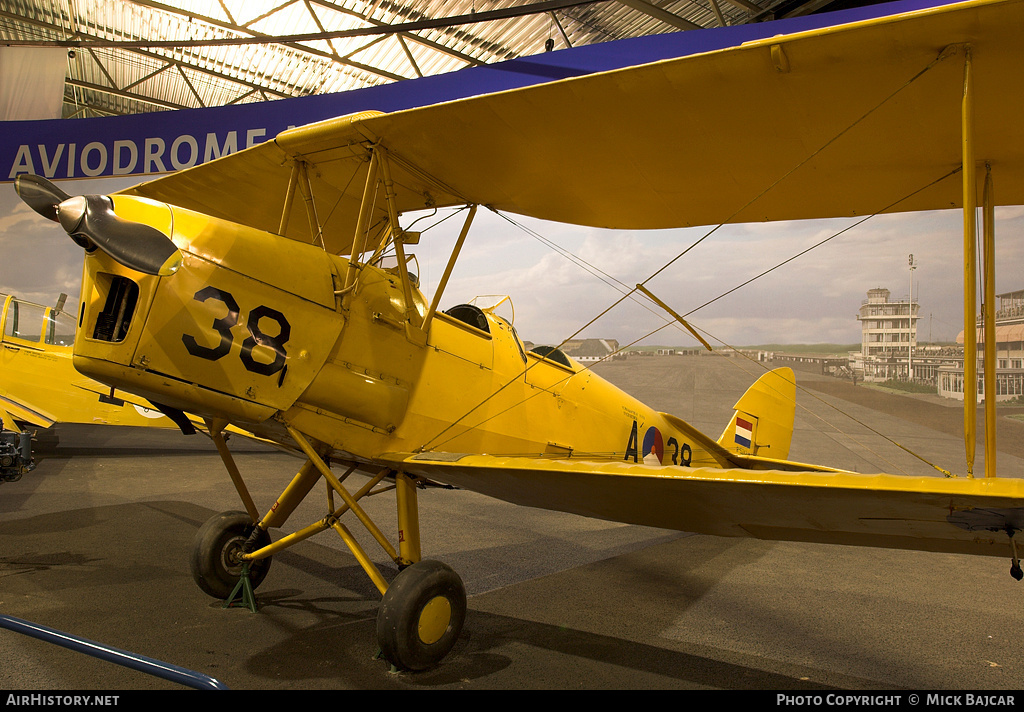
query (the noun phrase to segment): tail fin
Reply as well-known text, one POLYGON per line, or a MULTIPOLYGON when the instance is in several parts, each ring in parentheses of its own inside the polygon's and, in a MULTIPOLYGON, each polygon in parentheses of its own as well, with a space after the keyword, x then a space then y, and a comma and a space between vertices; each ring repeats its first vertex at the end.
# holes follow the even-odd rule
POLYGON ((795 411, 795 378, 791 368, 779 368, 764 374, 753 384, 734 406, 735 414, 718 440, 718 444, 729 451, 744 455, 755 455, 780 460, 787 460, 793 434, 795 411))

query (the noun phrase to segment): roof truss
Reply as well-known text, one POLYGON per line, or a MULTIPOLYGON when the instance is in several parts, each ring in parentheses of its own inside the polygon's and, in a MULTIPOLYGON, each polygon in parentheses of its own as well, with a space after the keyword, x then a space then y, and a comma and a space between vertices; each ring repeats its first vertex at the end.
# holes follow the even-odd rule
MULTIPOLYGON (((139 113, 149 111, 224 105, 341 91, 453 71, 465 67, 502 61, 557 48, 590 44, 621 38, 757 21, 767 18, 787 0, 427 0, 282 0, 271 5, 233 0, 181 0, 172 3, 149 0, 1 0, 0 5, 0 39, 9 45, 66 46, 69 54, 64 113, 65 117, 139 113)), ((799 14, 804 7, 821 5, 822 0, 790 0, 788 14, 799 14)))

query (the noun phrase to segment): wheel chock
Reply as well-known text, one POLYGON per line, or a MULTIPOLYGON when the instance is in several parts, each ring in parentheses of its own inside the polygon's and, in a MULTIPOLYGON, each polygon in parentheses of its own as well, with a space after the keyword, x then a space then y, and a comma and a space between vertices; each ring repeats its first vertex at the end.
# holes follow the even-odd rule
POLYGON ((372 657, 372 659, 377 660, 382 660, 389 665, 389 672, 392 674, 397 674, 401 671, 385 657, 382 649, 378 648, 376 653, 372 657))
POLYGON ((225 601, 223 608, 240 607, 247 607, 254 614, 257 610, 257 606, 253 588, 249 574, 249 562, 243 562, 240 578, 238 582, 229 596, 225 601))

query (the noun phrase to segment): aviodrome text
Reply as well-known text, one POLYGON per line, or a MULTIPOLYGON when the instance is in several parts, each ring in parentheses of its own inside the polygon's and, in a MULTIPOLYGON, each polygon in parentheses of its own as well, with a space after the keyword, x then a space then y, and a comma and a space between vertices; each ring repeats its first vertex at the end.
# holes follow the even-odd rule
POLYGON ((229 131, 225 133, 210 132, 203 135, 182 134, 170 139, 151 137, 140 139, 125 138, 100 141, 47 144, 20 144, 8 174, 10 180, 23 173, 30 173, 49 178, 77 178, 116 175, 165 173, 191 167, 252 146, 265 140, 267 132, 266 128, 250 128, 240 135, 240 131, 229 131))

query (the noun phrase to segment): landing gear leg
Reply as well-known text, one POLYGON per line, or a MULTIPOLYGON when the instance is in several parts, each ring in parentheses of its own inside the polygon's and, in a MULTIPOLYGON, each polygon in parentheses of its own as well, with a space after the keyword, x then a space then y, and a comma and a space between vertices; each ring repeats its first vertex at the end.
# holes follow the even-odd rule
POLYGON ((347 472, 339 478, 325 461, 323 446, 309 441, 302 433, 286 424, 289 434, 306 456, 306 462, 265 516, 260 518, 215 424, 209 424, 221 455, 247 510, 216 515, 199 530, 193 550, 192 567, 195 580, 205 592, 228 601, 228 605, 245 605, 255 610, 254 590, 266 575, 272 554, 330 528, 337 532, 383 597, 377 618, 377 635, 381 653, 396 669, 415 671, 435 666, 454 647, 462 630, 467 608, 465 587, 456 572, 440 561, 421 561, 416 480, 384 467, 356 492, 349 492, 342 482, 360 465, 351 462, 347 472), (280 527, 321 477, 327 482, 328 516, 271 543, 268 528, 280 527), (361 498, 391 490, 396 490, 399 542, 396 550, 360 505, 361 498), (340 518, 348 512, 354 515, 401 570, 390 584, 340 518), (395 484, 389 487, 382 481, 393 475, 395 484), (334 496, 340 496, 344 502, 335 507, 334 496))
POLYGON ((420 560, 420 544, 416 485, 406 475, 398 473, 396 481, 401 560, 407 562, 415 562, 403 568, 384 593, 377 619, 377 636, 382 656, 398 669, 416 671, 433 667, 449 652, 458 640, 465 618, 467 606, 465 588, 457 573, 442 562, 431 560, 420 560))
POLYGON ((1016 542, 1013 537, 1012 531, 1010 534, 1010 539, 1012 554, 1012 558, 1010 570, 1011 577, 1018 581, 1024 580, 1024 571, 1022 571, 1017 552, 1016 542))

